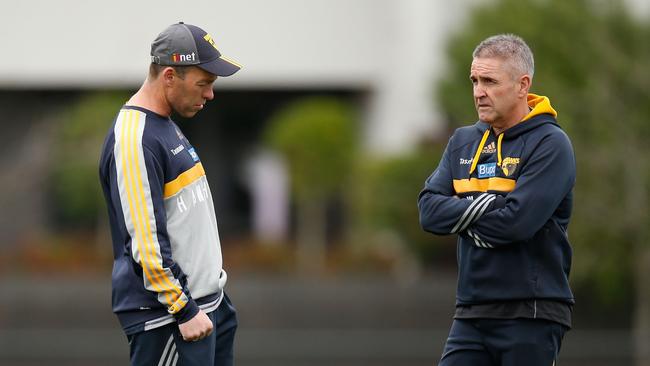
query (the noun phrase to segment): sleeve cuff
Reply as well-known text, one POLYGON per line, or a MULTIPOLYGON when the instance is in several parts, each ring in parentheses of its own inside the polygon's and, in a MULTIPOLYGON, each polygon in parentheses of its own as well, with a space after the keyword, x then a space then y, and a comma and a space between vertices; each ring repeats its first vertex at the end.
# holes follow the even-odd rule
POLYGON ((184 323, 192 319, 200 310, 198 306, 194 300, 190 298, 186 305, 178 312, 174 314, 174 316, 178 324, 184 323))

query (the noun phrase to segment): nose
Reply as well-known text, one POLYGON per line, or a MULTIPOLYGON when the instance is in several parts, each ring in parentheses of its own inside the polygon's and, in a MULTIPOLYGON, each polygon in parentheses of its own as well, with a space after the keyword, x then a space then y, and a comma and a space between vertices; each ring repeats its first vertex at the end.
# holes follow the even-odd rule
POLYGON ((209 101, 210 99, 211 101, 214 97, 214 91, 211 85, 210 87, 206 88, 206 89, 203 94, 203 98, 209 101))
POLYGON ((478 99, 483 97, 487 95, 486 94, 485 90, 481 85, 480 83, 476 83, 473 87, 473 94, 475 99, 478 99))

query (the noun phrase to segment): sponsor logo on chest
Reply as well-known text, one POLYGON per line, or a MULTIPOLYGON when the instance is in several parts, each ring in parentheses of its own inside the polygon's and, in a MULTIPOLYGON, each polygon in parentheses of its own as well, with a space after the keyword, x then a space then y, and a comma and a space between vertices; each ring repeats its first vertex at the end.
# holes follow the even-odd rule
POLYGON ((512 157, 507 157, 502 161, 501 168, 502 170, 507 177, 511 176, 515 171, 521 159, 512 157))
POLYGON ((173 155, 176 156, 176 155, 184 150, 184 146, 182 145, 177 146, 177 147, 170 150, 173 155))
POLYGON ((198 162, 199 160, 198 154, 196 153, 194 148, 193 147, 189 149, 188 150, 188 151, 194 162, 198 162))
POLYGON ((459 163, 461 165, 471 165, 473 161, 473 158, 468 159, 460 158, 459 163))
POLYGON ((492 141, 492 142, 484 147, 482 151, 482 154, 492 154, 496 152, 496 145, 494 141, 492 141))
POLYGON ((477 167, 478 174, 478 178, 486 178, 495 177, 496 175, 496 164, 497 163, 493 162, 491 163, 479 164, 477 167))

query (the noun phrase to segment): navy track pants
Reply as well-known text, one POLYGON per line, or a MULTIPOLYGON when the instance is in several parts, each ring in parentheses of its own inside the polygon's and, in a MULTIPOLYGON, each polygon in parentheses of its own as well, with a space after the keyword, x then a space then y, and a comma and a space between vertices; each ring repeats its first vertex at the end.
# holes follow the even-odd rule
POLYGON ((455 319, 452 325, 439 366, 551 366, 555 364, 561 345, 562 340, 567 328, 558 323, 541 319, 455 319))
POLYGON ((184 341, 176 322, 154 329, 134 334, 129 336, 131 366, 233 366, 233 347, 235 332, 238 324, 235 310, 225 293, 222 301, 217 309, 207 314, 212 321, 214 326, 211 335, 197 342, 190 342, 184 341))

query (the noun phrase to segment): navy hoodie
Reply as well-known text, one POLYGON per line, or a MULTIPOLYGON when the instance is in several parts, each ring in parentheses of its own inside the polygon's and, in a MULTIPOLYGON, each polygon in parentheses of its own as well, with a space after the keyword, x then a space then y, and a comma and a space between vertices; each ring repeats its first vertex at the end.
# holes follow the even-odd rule
POLYGON ((450 139, 438 167, 426 181, 418 200, 420 223, 424 230, 439 235, 458 234, 457 262, 458 270, 457 306, 540 299, 574 304, 574 299, 568 282, 572 253, 567 234, 572 204, 572 191, 575 181, 575 158, 570 140, 556 122, 556 113, 547 97, 529 94, 528 101, 531 111, 521 122, 496 136, 486 123, 480 121, 473 125, 457 129, 450 139))

